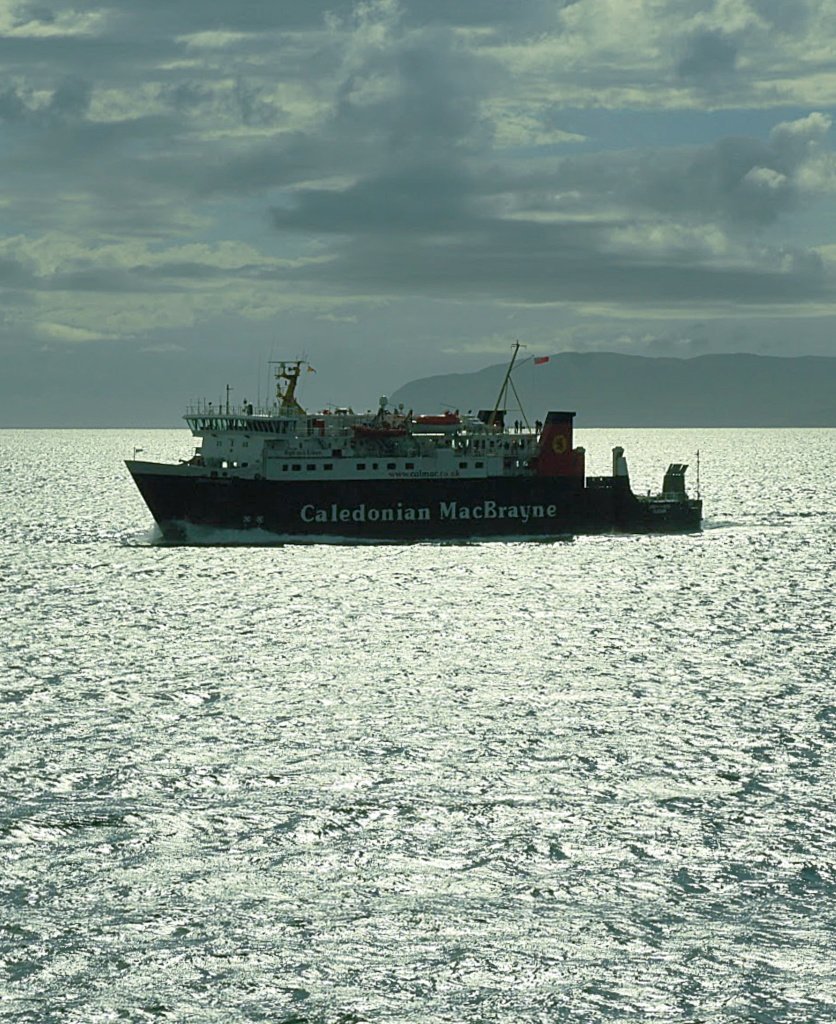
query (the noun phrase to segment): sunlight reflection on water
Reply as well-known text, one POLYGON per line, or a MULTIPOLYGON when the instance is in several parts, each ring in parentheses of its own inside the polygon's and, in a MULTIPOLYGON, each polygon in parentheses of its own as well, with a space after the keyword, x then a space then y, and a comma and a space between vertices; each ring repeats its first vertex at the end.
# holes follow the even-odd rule
POLYGON ((19 1021, 189 1020, 356 1021, 825 1020, 836 996, 829 949, 833 931, 834 630, 832 593, 836 507, 831 474, 834 431, 582 431, 594 471, 616 441, 625 445, 636 485, 657 487, 664 466, 699 449, 708 527, 702 535, 677 537, 580 537, 565 543, 331 547, 158 547, 143 505, 120 461, 137 443, 167 459, 189 454, 184 432, 0 432, 4 619, 0 842, 3 859, 2 1012, 19 1021))

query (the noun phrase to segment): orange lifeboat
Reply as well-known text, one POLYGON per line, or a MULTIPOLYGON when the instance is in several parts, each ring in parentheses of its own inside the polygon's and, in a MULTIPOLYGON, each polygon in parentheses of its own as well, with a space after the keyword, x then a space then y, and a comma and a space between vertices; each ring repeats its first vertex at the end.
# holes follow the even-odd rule
POLYGON ((442 414, 422 415, 416 417, 415 421, 418 425, 425 426, 439 426, 446 427, 458 425, 461 421, 459 414, 456 412, 447 412, 442 414))
POLYGON ((356 436, 360 438, 371 439, 387 439, 401 437, 407 435, 407 430, 405 426, 367 424, 360 423, 353 425, 353 429, 356 436))

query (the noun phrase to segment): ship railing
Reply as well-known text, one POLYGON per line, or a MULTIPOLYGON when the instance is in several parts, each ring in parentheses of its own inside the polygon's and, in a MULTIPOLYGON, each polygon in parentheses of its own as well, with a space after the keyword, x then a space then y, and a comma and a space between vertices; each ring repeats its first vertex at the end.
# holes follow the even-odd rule
POLYGON ((278 433, 309 437, 327 437, 333 439, 349 438, 353 436, 352 428, 343 421, 338 425, 323 421, 321 416, 288 416, 277 409, 256 411, 242 410, 218 411, 210 408, 188 407, 184 417, 187 421, 194 422, 198 430, 216 432, 275 432, 269 428, 275 427, 278 433))
POLYGON ((192 416, 236 417, 250 416, 263 417, 275 417, 282 414, 278 403, 272 403, 267 405, 252 403, 231 404, 227 407, 223 402, 217 403, 203 399, 186 405, 185 415, 192 416))

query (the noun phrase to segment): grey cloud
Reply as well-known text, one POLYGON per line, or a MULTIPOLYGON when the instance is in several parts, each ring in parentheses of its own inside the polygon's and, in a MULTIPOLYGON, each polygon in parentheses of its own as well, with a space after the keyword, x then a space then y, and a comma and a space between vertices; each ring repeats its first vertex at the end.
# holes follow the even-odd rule
POLYGON ((688 254, 637 255, 620 253, 611 247, 609 229, 600 225, 526 223, 517 221, 487 223, 460 238, 444 239, 425 238, 408 248, 383 238, 364 237, 339 246, 334 259, 287 275, 328 283, 348 293, 355 290, 384 294, 404 293, 504 299, 536 304, 572 301, 616 302, 628 306, 690 304, 696 302, 750 303, 796 302, 826 296, 831 286, 815 261, 746 266, 696 260, 688 254))
MULTIPOLYGON (((469 26, 498 26, 514 29, 519 25, 521 18, 525 22, 531 15, 505 0, 481 0, 479 4, 451 3, 447 0, 425 0, 420 4, 405 7, 405 19, 407 23, 423 26, 442 23, 450 25, 469 26)), ((534 0, 526 6, 535 10, 539 18, 543 18, 546 10, 550 5, 554 9, 565 6, 565 2, 549 4, 543 0, 534 0)))
POLYGON ((29 113, 29 109, 18 91, 15 87, 8 87, 0 92, 0 121, 15 122, 24 120, 29 113))
MULTIPOLYGON (((126 191, 161 189, 160 197, 244 195, 334 174, 361 175, 375 164, 385 172, 388 164, 420 158, 441 148, 459 151, 474 144, 476 134, 487 131, 477 112, 486 89, 479 73, 497 74, 496 66, 461 49, 448 30, 433 28, 401 34, 382 43, 373 36, 359 43, 360 52, 346 55, 343 34, 324 34, 309 53, 310 64, 292 69, 284 58, 278 77, 317 72, 332 77, 334 68, 343 65, 342 81, 335 85, 332 115, 308 136, 284 131, 265 141, 245 145, 225 137, 216 142, 199 138, 203 121, 216 124, 221 117, 260 129, 278 124, 283 114, 267 90, 275 78, 237 76, 235 88, 224 93, 208 69, 214 59, 211 49, 204 72, 163 73, 160 93, 168 103, 172 116, 147 115, 99 124, 82 123, 90 101, 90 85, 68 79, 54 93, 50 112, 62 120, 62 131, 21 138, 11 166, 33 165, 48 174, 57 159, 66 167, 95 166, 92 179, 84 183, 110 192, 106 178, 123 180, 126 191), (375 93, 381 77, 395 84, 369 103, 367 92, 375 93)), ((123 84, 151 65, 178 55, 170 39, 160 43, 159 51, 147 41, 151 20, 143 7, 143 29, 132 38, 129 28, 137 9, 133 6, 108 30, 113 35, 96 40, 27 41, 25 45, 44 46, 39 59, 49 53, 63 53, 67 63, 94 64, 89 48, 98 48, 102 61, 96 60, 97 82, 104 86, 121 75, 123 84), (124 71, 116 55, 124 56, 124 71)), ((279 15, 259 7, 236 11, 226 3, 197 6, 186 19, 187 4, 175 15, 168 5, 160 5, 161 19, 185 17, 184 26, 192 32, 224 26, 235 28, 281 22, 283 15, 307 24, 314 17, 307 4, 291 5, 279 15)), ((0 98, 0 109, 7 119, 20 119, 32 114, 20 93, 10 90, 0 98)), ((314 19, 323 28, 324 7, 314 19)))
POLYGON ((86 115, 89 109, 92 93, 92 88, 90 82, 77 78, 70 78, 63 82, 55 89, 49 103, 48 110, 49 114, 60 118, 77 119, 86 115))
POLYGON ((241 278, 259 279, 267 275, 267 267, 246 265, 232 268, 221 268, 201 264, 170 261, 158 266, 137 265, 132 267, 108 268, 92 264, 49 273, 35 273, 30 267, 15 259, 0 258, 0 289, 7 294, 10 290, 46 293, 57 292, 116 294, 156 293, 179 290, 178 280, 196 282, 222 279, 241 278))
POLYGON ((139 278, 164 281, 181 280, 185 282, 199 283, 204 281, 209 283, 226 280, 246 280, 255 281, 274 280, 280 275, 276 268, 267 264, 243 264, 235 267, 217 266, 191 261, 170 261, 153 266, 138 265, 130 271, 139 278))
MULTIPOLYGON (((709 337, 710 332, 705 324, 696 324, 679 330, 669 329, 659 334, 644 340, 641 346, 647 354, 653 355, 690 357, 708 353, 711 349, 709 337)), ((635 352, 639 346, 634 344, 630 348, 635 352)))
POLYGON ((668 0, 665 9, 679 24, 685 19, 694 18, 699 15, 709 14, 715 11, 717 4, 717 0, 668 0))
MULTIPOLYGON (((659 150, 644 150, 576 156, 561 160, 549 179, 545 174, 532 179, 526 186, 544 192, 549 188, 557 196, 570 192, 574 206, 589 209, 602 202, 613 203, 625 210, 651 211, 688 221, 711 222, 728 227, 747 228, 770 224, 800 201, 804 193, 804 172, 810 158, 817 154, 829 128, 829 119, 818 113, 806 118, 777 126, 766 141, 750 137, 726 137, 706 146, 659 150)), ((551 204, 559 209, 562 201, 558 199, 551 204)))
POLYGON ((801 130, 795 139, 788 128, 783 132, 773 132, 767 144, 753 138, 727 138, 696 151, 654 155, 656 160, 647 159, 641 181, 645 183, 639 190, 648 206, 673 213, 709 217, 720 223, 763 225, 772 222, 799 200, 802 190, 799 176, 810 153, 809 134, 801 130))
POLYGON ((139 31, 143 36, 206 31, 240 31, 255 32, 273 30, 298 30, 321 25, 326 14, 333 11, 350 11, 356 5, 345 0, 284 0, 280 3, 266 3, 261 0, 238 0, 234 3, 224 0, 181 0, 173 4, 170 0, 143 0, 140 5, 131 0, 87 0, 86 8, 108 12, 119 11, 123 22, 139 31))
POLYGON ((96 83, 111 84, 140 83, 150 74, 159 75, 158 67, 161 62, 182 56, 182 46, 171 38, 149 39, 122 33, 107 36, 69 35, 18 37, 0 36, 0 65, 6 74, 15 74, 39 89, 53 87, 56 79, 83 76, 95 69, 96 83))
POLYGON ((831 125, 831 119, 823 114, 814 112, 806 117, 792 122, 783 122, 771 130, 769 138, 770 145, 781 168, 786 173, 790 173, 822 149, 831 125))
POLYGON ((204 117, 214 119, 225 116, 246 126, 261 128, 277 125, 284 112, 270 97, 267 89, 238 75, 232 88, 225 83, 219 86, 210 86, 198 79, 191 79, 176 83, 164 85, 160 90, 160 99, 175 112, 184 118, 183 129, 196 128, 204 117), (189 125, 188 119, 193 119, 189 125))
POLYGON ((139 277, 128 270, 112 270, 96 267, 81 268, 71 271, 48 274, 37 274, 20 262, 12 259, 0 259, 0 289, 25 289, 31 292, 50 292, 61 291, 82 292, 127 293, 147 290, 148 286, 141 281, 139 277))
POLYGON ((92 93, 92 88, 89 82, 77 77, 69 77, 53 88, 47 103, 39 102, 16 86, 7 86, 0 94, 0 119, 10 122, 28 122, 35 125, 39 123, 45 127, 50 127, 57 121, 76 121, 84 118, 89 109, 92 93))
POLYGON ((786 0, 748 0, 758 15, 777 29, 788 32, 801 30, 809 23, 811 15, 811 7, 807 0, 794 0, 790 2, 786 0))
MULTIPOLYGON (((280 3, 265 3, 260 0, 238 0, 237 4, 224 0, 180 0, 176 3, 166 0, 144 0, 140 6, 130 0, 87 0, 86 8, 119 12, 129 23, 140 22, 144 33, 152 23, 157 31, 256 31, 276 30, 295 31, 321 26, 326 16, 351 17, 359 5, 355 0, 284 0, 280 3)), ((581 0, 527 0, 526 5, 516 5, 504 0, 424 0, 406 0, 401 6, 405 25, 421 27, 438 24, 467 27, 498 26, 507 31, 516 32, 520 26, 542 25, 553 21, 555 13, 581 0)))
MULTIPOLYGON (((334 145, 325 160, 332 161, 334 151, 339 155, 341 172, 355 174, 357 181, 341 189, 295 189, 289 206, 272 210, 273 222, 281 231, 350 236, 359 239, 378 236, 382 239, 399 237, 408 249, 421 236, 482 231, 483 202, 490 197, 492 185, 486 186, 481 157, 490 150, 491 138, 482 120, 480 103, 502 73, 493 62, 461 53, 449 32, 437 28, 409 33, 384 50, 373 45, 350 61, 339 90, 333 116, 321 131, 334 145), (388 86, 369 97, 366 83, 384 80, 388 86)), ((375 246, 366 253, 374 262, 375 246)), ((317 155, 310 147, 307 156, 317 155)))
POLYGON ((326 133, 331 127, 341 136, 355 136, 359 132, 363 142, 378 142, 379 149, 376 155, 383 159, 403 159, 411 152, 425 157, 428 145, 443 145, 459 150, 476 142, 486 142, 479 116, 479 105, 497 84, 497 79, 504 74, 496 63, 463 50, 449 32, 442 30, 427 30, 408 35, 382 50, 372 49, 358 66, 348 68, 338 89, 333 124, 324 126, 326 133), (393 86, 372 103, 364 100, 364 85, 379 80, 381 76, 389 76, 393 86))
MULTIPOLYGON (((142 173, 152 180, 190 192, 199 197, 208 197, 256 194, 278 186, 287 186, 328 173, 329 147, 326 141, 298 133, 283 133, 270 142, 255 146, 246 146, 230 156, 229 147, 202 152, 200 159, 185 154, 174 158, 155 162, 145 167, 142 173)), ((343 152, 339 169, 343 174, 352 170, 352 157, 343 152)))
POLYGON ((128 193, 135 185, 136 179, 142 177, 142 166, 145 161, 154 160, 154 143, 167 141, 183 124, 175 118, 162 115, 149 116, 109 122, 66 123, 59 127, 50 126, 30 142, 28 151, 14 159, 18 166, 28 163, 32 174, 38 176, 51 176, 54 172, 52 161, 60 160, 65 170, 93 167, 93 178, 85 178, 84 186, 107 187, 109 181, 115 189, 128 193), (105 158, 112 162, 105 167, 102 162, 105 158))
POLYGON ((4 257, 0 257, 0 290, 31 288, 34 282, 34 275, 17 260, 4 257))
POLYGON ((56 18, 54 12, 49 8, 43 5, 32 4, 22 6, 15 23, 19 26, 34 22, 50 25, 55 23, 56 18))
POLYGON ((478 191, 466 175, 447 165, 410 165, 405 168, 367 178, 355 185, 340 191, 318 190, 302 190, 296 194, 294 207, 285 210, 273 209, 273 221, 280 228, 338 234, 348 233, 363 234, 402 232, 426 232, 454 231, 470 219, 465 212, 471 194, 478 191))
POLYGON ((462 2, 452 3, 448 0, 422 0, 421 4, 404 4, 404 24, 424 27, 431 25, 445 25, 464 28, 480 28, 492 30, 493 41, 499 38, 506 40, 523 40, 547 31, 558 31, 560 12, 583 1, 581 0, 529 0, 524 4, 511 3, 506 0, 477 0, 468 4, 462 2))
MULTIPOLYGON (((279 230, 333 236, 333 260, 290 274, 344 291, 489 296, 534 303, 594 299, 631 304, 651 303, 795 301, 826 294, 828 285, 817 261, 773 257, 772 264, 740 247, 736 266, 720 260, 704 243, 677 241, 673 230, 667 247, 641 247, 643 222, 714 224, 741 234, 773 222, 802 195, 798 176, 811 152, 806 140, 821 137, 821 120, 793 124, 776 131, 770 139, 726 138, 708 146, 655 151, 605 152, 566 158, 524 175, 510 162, 492 162, 492 142, 481 121, 481 101, 501 79, 490 63, 455 64, 455 44, 441 31, 410 34, 381 52, 373 49, 356 60, 342 83, 334 116, 323 129, 334 142, 342 171, 354 171, 355 181, 344 188, 295 190, 287 207, 273 209, 273 222, 279 230), (393 86, 370 103, 362 84, 385 72, 393 86), (573 224, 576 215, 600 217, 600 210, 612 210, 610 222, 573 224), (619 229, 630 230, 635 241, 629 251, 617 242, 619 229), (532 207, 553 215, 546 224, 531 217, 532 207), (343 137, 354 142, 343 150, 338 144, 343 137)), ((724 35, 693 36, 682 72, 707 78, 734 67, 736 49, 724 35)))
POLYGON ((236 81, 235 95, 243 123, 250 126, 267 126, 275 124, 281 115, 281 110, 276 104, 269 100, 255 87, 240 78, 236 81))
POLYGON ((162 90, 162 95, 173 108, 179 112, 187 113, 211 103, 216 95, 216 91, 198 80, 188 80, 172 85, 165 86, 162 90))
POLYGON ((639 241, 628 251, 618 244, 619 232, 628 229, 636 240, 642 238, 642 217, 703 225, 708 221, 741 231, 770 223, 799 200, 800 188, 796 179, 811 151, 801 140, 819 138, 827 120, 816 116, 776 128, 767 143, 756 139, 728 139, 697 149, 650 153, 602 153, 560 161, 550 174, 515 179, 513 173, 488 174, 469 169, 466 161, 401 167, 368 176, 343 190, 300 190, 291 208, 273 211, 274 222, 280 230, 340 236, 333 261, 293 273, 340 289, 394 292, 479 294, 531 302, 597 299, 626 303, 745 302, 797 301, 826 295, 830 286, 818 255, 801 251, 748 256, 748 265, 720 260, 699 238, 686 244, 671 230, 667 248, 643 248, 639 241), (599 211, 604 203, 614 209, 609 221, 575 223, 565 215, 599 211), (552 214, 564 213, 564 220, 539 221, 531 218, 532 205, 548 210, 548 188, 559 197, 551 205, 552 214), (515 195, 518 211, 514 220, 506 219, 498 197, 515 195), (573 196, 571 210, 559 198, 568 192, 573 196))
POLYGON ((825 282, 825 266, 820 254, 816 251, 785 248, 778 251, 776 255, 788 274, 797 276, 807 280, 825 282))
MULTIPOLYGON (((712 104, 737 102, 751 78, 739 50, 770 54, 764 34, 703 31, 681 37, 700 15, 716 13, 714 0, 675 0, 655 6, 659 42, 669 64, 613 61, 594 25, 581 17, 569 101, 563 91, 569 69, 548 66, 549 45, 585 11, 568 0, 536 0, 522 5, 496 0, 418 0, 395 6, 332 0, 232 3, 228 0, 88 0, 79 13, 103 13, 90 35, 0 38, 0 116, 4 121, 3 182, 9 235, 42 236, 45 253, 52 234, 85 240, 138 237, 165 245, 233 239, 283 257, 315 252, 321 261, 276 270, 270 259, 226 269, 199 262, 175 261, 120 268, 69 261, 60 273, 39 278, 12 261, 0 267, 0 278, 21 303, 35 292, 78 291, 95 317, 97 294, 144 294, 212 288, 215 302, 238 310, 254 282, 267 281, 326 302, 383 295, 417 322, 430 305, 442 301, 433 344, 448 344, 450 310, 463 310, 460 337, 496 332, 498 301, 533 308, 547 337, 554 325, 543 303, 609 303, 629 308, 630 317, 688 304, 795 303, 831 298, 831 283, 818 255, 804 249, 804 221, 797 226, 799 245, 767 251, 763 238, 778 238, 775 225, 804 202, 828 148, 826 116, 812 115, 751 138, 742 112, 706 113, 712 104), (673 67, 695 110, 654 118, 653 102, 670 103, 673 67), (569 125, 588 140, 565 148, 531 143, 551 126, 569 125), (488 55, 509 42, 524 56, 512 68, 488 55), (642 121, 618 106, 625 90, 648 110, 642 121), (636 123, 655 148, 624 141, 636 123), (728 136, 704 145, 683 146, 682 139, 712 137, 710 131, 728 136), (587 116, 581 96, 593 97, 600 115, 587 116)), ((803 32, 806 22, 775 0, 745 0, 781 32, 803 32)), ((368 325, 327 327, 360 349, 369 343, 368 325)), ((704 336, 658 330, 659 346, 698 346, 704 336)), ((60 25, 71 3, 26 14, 60 25)), ((776 82, 788 66, 777 60, 757 73, 776 82)), ((184 348, 205 343, 183 328, 184 348)), ((235 319, 236 331, 263 329, 235 319)), ((415 345, 415 330, 404 328, 404 341, 415 345)), ((218 331, 218 349, 234 332, 218 331)))
MULTIPOLYGON (((505 74, 493 60, 464 52, 448 30, 434 28, 410 33, 384 47, 372 41, 358 54, 342 55, 343 65, 335 85, 332 110, 314 132, 278 133, 273 139, 230 154, 220 150, 206 156, 193 175, 198 194, 244 193, 336 175, 363 178, 356 190, 361 201, 378 178, 403 191, 409 178, 418 186, 425 201, 429 197, 421 184, 422 168, 434 165, 437 178, 447 174, 454 184, 465 174, 464 161, 470 156, 488 151, 492 131, 481 115, 480 104, 505 74)), ((327 206, 336 213, 331 196, 318 197, 304 191, 299 193, 299 203, 312 210, 315 205, 327 206)), ((302 225, 303 217, 278 214, 277 223, 302 225)), ((323 47, 333 61, 342 59, 331 42, 323 47)))
POLYGON ((634 194, 639 194, 648 207, 672 214, 706 217, 722 223, 744 222, 765 224, 775 219, 791 200, 792 190, 786 176, 775 168, 776 155, 756 139, 729 138, 692 153, 656 154, 656 160, 645 156, 641 183, 634 194), (778 183, 774 188, 761 183, 755 172, 759 169, 775 171, 778 183))
POLYGON ((42 279, 40 286, 43 290, 98 293, 128 294, 163 290, 168 290, 165 286, 161 288, 143 281, 130 271, 121 269, 111 270, 104 268, 90 268, 55 274, 42 279))
POLYGON ((213 284, 219 281, 240 280, 260 281, 277 279, 277 269, 269 264, 242 264, 230 267, 222 267, 194 261, 167 261, 153 265, 139 263, 132 266, 109 268, 92 264, 48 274, 37 275, 15 260, 0 260, 0 288, 26 288, 34 292, 61 292, 115 294, 161 293, 182 291, 184 287, 198 286, 202 283, 213 284))
POLYGON ((704 29, 689 35, 683 42, 683 51, 676 64, 676 73, 680 78, 697 83, 711 83, 719 77, 728 75, 735 70, 738 53, 738 45, 734 39, 721 31, 704 29))

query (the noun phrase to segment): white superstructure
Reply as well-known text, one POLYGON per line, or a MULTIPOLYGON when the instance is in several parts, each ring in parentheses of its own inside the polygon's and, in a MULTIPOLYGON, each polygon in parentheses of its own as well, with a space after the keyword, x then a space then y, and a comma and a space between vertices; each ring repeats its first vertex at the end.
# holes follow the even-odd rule
POLYGON ((337 480, 402 478, 406 479, 480 477, 534 473, 529 467, 538 450, 537 432, 523 424, 513 431, 505 430, 501 412, 461 415, 457 412, 414 416, 412 412, 390 411, 384 398, 377 412, 358 413, 340 408, 308 414, 299 404, 295 395, 296 385, 305 363, 297 361, 277 364, 277 400, 269 407, 256 409, 247 403, 221 410, 207 401, 189 407, 184 417, 194 435, 202 441, 187 465, 216 471, 219 475, 268 479, 286 479, 318 477, 337 480))

